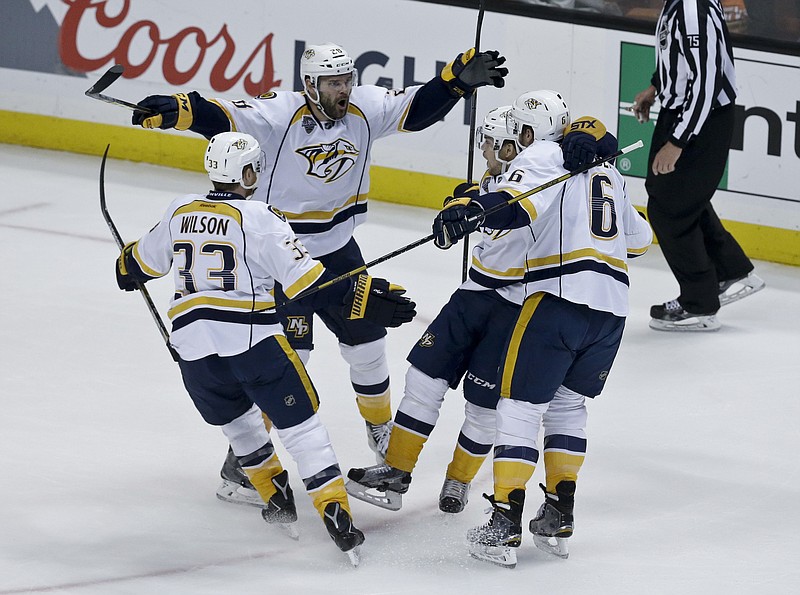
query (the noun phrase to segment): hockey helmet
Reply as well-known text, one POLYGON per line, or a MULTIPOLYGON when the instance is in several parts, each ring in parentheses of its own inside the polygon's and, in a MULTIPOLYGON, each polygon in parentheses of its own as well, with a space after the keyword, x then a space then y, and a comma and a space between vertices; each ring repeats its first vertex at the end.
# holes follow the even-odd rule
POLYGON ((484 142, 489 138, 492 142, 492 149, 495 155, 495 159, 503 165, 503 171, 505 171, 508 162, 500 158, 499 152, 505 141, 509 141, 516 142, 516 137, 508 132, 507 127, 507 115, 512 106, 508 105, 495 108, 491 110, 487 113, 481 126, 478 127, 476 137, 476 144, 477 148, 482 150, 484 142))
MULTIPOLYGON (((324 76, 336 76, 352 73, 352 85, 356 87, 358 79, 358 73, 354 66, 354 62, 345 49, 336 44, 328 42, 320 45, 311 45, 307 46, 300 59, 300 76, 304 83, 307 76, 309 78, 315 90, 318 89, 319 77, 324 76)), ((317 97, 314 101, 319 108, 319 96, 317 91, 317 97)))
POLYGON ((563 138, 564 132, 570 123, 569 109, 561 94, 551 90, 540 90, 524 93, 515 100, 507 117, 507 131, 514 136, 519 147, 518 138, 526 124, 532 128, 535 140, 559 141, 563 138))
POLYGON ((257 140, 249 134, 235 132, 226 132, 215 135, 210 141, 205 155, 205 167, 211 180, 220 183, 236 183, 247 189, 253 189, 258 181, 250 185, 245 185, 242 178, 244 169, 248 165, 252 166, 257 178, 265 169, 265 156, 257 140))

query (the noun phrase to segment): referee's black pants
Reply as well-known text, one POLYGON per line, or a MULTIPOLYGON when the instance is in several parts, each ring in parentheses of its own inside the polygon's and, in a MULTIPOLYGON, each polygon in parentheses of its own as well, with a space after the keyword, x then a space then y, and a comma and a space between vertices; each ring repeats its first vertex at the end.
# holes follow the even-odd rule
POLYGON ((754 267, 732 235, 723 227, 710 202, 724 171, 731 141, 734 123, 734 111, 730 105, 713 110, 699 134, 684 148, 673 173, 654 175, 651 169, 656 152, 670 139, 679 111, 661 109, 652 138, 645 186, 649 196, 648 217, 666 260, 680 286, 679 302, 686 311, 697 314, 710 314, 719 310, 718 283, 746 276, 754 267))

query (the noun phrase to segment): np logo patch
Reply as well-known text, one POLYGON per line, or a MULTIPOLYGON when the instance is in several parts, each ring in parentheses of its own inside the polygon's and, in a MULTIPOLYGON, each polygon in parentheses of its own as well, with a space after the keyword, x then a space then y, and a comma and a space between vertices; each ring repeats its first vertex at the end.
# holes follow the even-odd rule
POLYGON ((316 123, 313 117, 307 115, 302 117, 301 124, 302 128, 304 129, 307 134, 311 134, 316 127, 316 123))
POLYGON ((307 322, 305 316, 287 316, 288 321, 285 330, 287 334, 292 333, 295 338, 301 338, 308 334, 310 330, 310 326, 307 322))
POLYGON ((603 371, 599 374, 598 379, 604 382, 607 378, 609 372, 607 371, 603 371))
POLYGON ((355 165, 359 152, 352 143, 340 138, 330 143, 324 143, 300 148, 295 151, 306 158, 308 162, 307 174, 325 180, 326 184, 337 180, 344 176, 355 165))
POLYGON ((431 333, 426 331, 421 338, 418 343, 419 346, 425 348, 434 346, 435 335, 431 333))
POLYGON ((294 396, 290 394, 284 397, 284 401, 286 406, 290 407, 296 404, 296 400, 294 396))
POLYGON ((534 110, 543 105, 541 102, 533 98, 528 98, 525 102, 526 107, 531 110, 534 110))

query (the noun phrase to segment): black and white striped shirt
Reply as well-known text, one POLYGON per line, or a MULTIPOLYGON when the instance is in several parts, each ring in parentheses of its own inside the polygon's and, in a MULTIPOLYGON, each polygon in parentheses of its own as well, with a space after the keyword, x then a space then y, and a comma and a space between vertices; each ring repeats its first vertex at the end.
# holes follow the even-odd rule
POLYGON ((736 99, 736 83, 732 49, 719 0, 666 0, 657 24, 656 33, 656 53, 657 67, 652 81, 657 90, 662 108, 680 111, 676 127, 672 134, 674 144, 684 147, 690 139, 698 134, 712 109, 730 104, 736 99))

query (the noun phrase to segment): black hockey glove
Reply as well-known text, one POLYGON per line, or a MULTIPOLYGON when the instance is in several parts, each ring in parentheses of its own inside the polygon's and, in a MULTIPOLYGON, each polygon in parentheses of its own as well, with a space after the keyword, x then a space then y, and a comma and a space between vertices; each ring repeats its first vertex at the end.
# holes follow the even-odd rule
POLYGON ((139 288, 136 279, 129 274, 129 269, 128 260, 133 257, 131 255, 135 242, 131 242, 125 245, 116 261, 116 268, 115 266, 117 284, 120 289, 126 291, 133 291, 139 288))
POLYGON ((442 70, 440 75, 453 93, 459 97, 471 95, 474 90, 482 86, 491 85, 499 88, 505 85, 504 77, 508 74, 508 69, 500 66, 507 60, 498 51, 492 50, 476 53, 474 47, 460 54, 442 70))
POLYGON ((398 285, 390 284, 387 280, 380 278, 374 278, 362 272, 356 279, 353 287, 345 298, 345 312, 348 319, 366 319, 385 327, 398 327, 412 320, 416 314, 415 303, 408 298, 403 296, 405 289, 398 285))
POLYGON ((606 129, 602 122, 593 117, 581 117, 571 124, 562 141, 561 145, 565 169, 571 172, 575 171, 584 165, 593 162, 599 153, 598 148, 599 141, 606 133, 606 129))
POLYGON ((454 188, 452 196, 446 198, 443 202, 443 207, 453 200, 462 198, 473 199, 478 197, 480 192, 479 185, 473 182, 462 182, 454 188))
POLYGON ((149 129, 158 128, 165 129, 174 128, 178 130, 188 130, 194 122, 194 109, 200 96, 196 91, 188 94, 180 93, 168 96, 164 95, 158 95, 148 96, 137 104, 141 106, 157 112, 155 116, 143 111, 134 111, 132 117, 132 124, 141 126, 149 129))
POLYGON ((445 203, 442 211, 438 213, 433 223, 434 244, 441 249, 447 249, 456 243, 459 239, 464 237, 481 226, 485 217, 484 209, 478 202, 472 201, 468 198, 455 198, 445 203))

